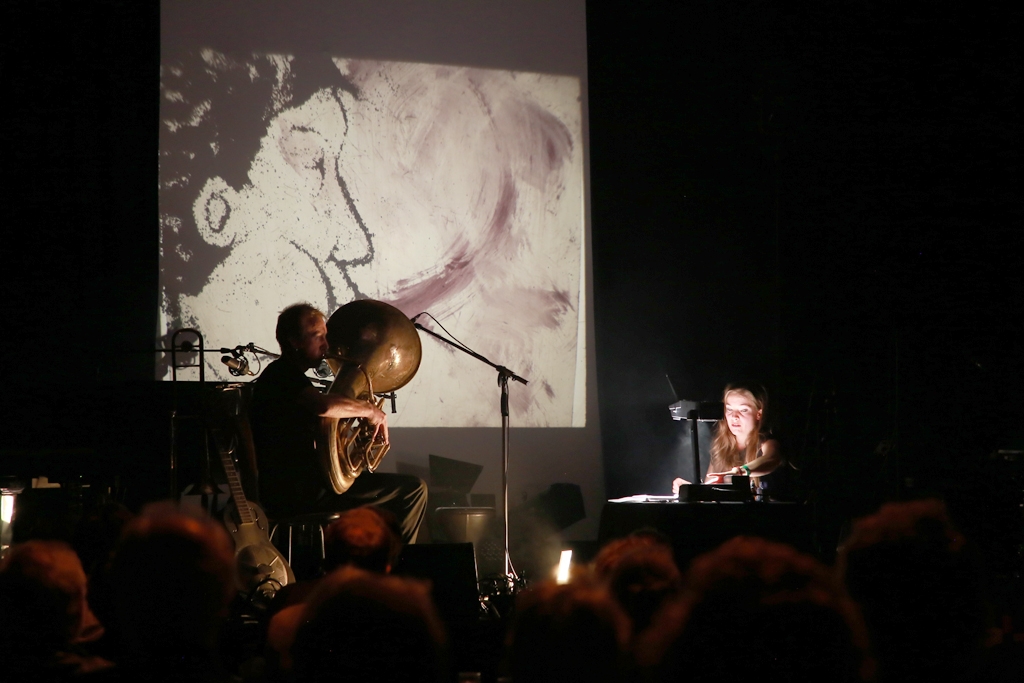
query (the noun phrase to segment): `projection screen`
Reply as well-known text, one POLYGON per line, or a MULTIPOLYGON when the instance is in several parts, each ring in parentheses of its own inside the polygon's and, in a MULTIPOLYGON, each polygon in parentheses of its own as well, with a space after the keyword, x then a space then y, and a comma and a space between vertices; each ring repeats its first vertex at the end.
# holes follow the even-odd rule
MULTIPOLYGON (((183 327, 200 329, 209 348, 250 343, 275 351, 274 328, 278 312, 296 301, 308 301, 329 314, 352 299, 371 298, 389 302, 410 316, 426 311, 471 348, 533 381, 511 394, 517 426, 582 426, 585 421, 585 336, 581 327, 584 228, 580 85, 574 77, 437 65, 348 59, 320 54, 229 54, 209 48, 163 55, 161 81, 161 335, 183 327)), ((427 338, 420 372, 401 393, 402 410, 392 418, 395 426, 492 426, 501 423, 492 406, 494 377, 471 366, 477 362, 427 338)), ((206 354, 207 378, 231 379, 218 354, 206 354)), ((157 373, 168 378, 166 358, 157 373)))
MULTIPOLYGON (((280 308, 304 299, 328 312, 356 297, 392 302, 410 317, 427 310, 459 340, 531 381, 510 386, 511 454, 507 481, 513 509, 562 481, 581 486, 587 518, 562 531, 563 538, 594 539, 604 494, 594 361, 587 197, 587 108, 585 6, 581 0, 452 0, 442 3, 415 0, 176 1, 161 4, 160 145, 160 271, 157 340, 165 348, 174 329, 195 326, 210 349, 250 343, 275 351, 274 323, 280 308)), ((428 453, 483 466, 472 493, 501 495, 502 474, 499 393, 494 370, 421 334, 423 357, 418 375, 397 394, 397 413, 388 412, 393 446, 380 468, 430 478, 428 453)), ((218 353, 209 355, 207 379, 227 378, 218 353)), ((154 374, 169 378, 165 358, 154 374)), ((194 368, 177 378, 198 379, 194 368)), ((425 315, 418 322, 440 329, 425 315)))

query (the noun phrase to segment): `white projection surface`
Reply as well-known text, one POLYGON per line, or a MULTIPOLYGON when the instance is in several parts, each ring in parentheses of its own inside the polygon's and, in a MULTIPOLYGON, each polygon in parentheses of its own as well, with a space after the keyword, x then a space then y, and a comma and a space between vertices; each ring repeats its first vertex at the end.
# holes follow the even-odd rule
MULTIPOLYGON (((355 297, 375 298, 393 303, 410 316, 428 310, 461 341, 530 380, 528 388, 511 382, 509 488, 511 509, 561 481, 581 486, 587 517, 561 533, 564 538, 595 538, 604 495, 593 340, 587 195, 587 105, 585 7, 583 0, 248 0, 177 0, 161 3, 160 178, 160 257, 159 344, 166 347, 170 331, 196 325, 210 348, 252 343, 276 351, 273 326, 280 308, 305 299, 329 313, 355 297)), ((473 493, 502 494, 499 394, 495 371, 421 333, 423 359, 417 376, 398 393, 396 414, 389 413, 392 447, 380 470, 413 473, 429 481, 428 453, 482 465, 473 493)), ((226 378, 217 353, 206 378, 226 378)), ((167 365, 160 365, 155 376, 168 379, 167 365)), ((178 378, 198 379, 194 368, 178 378)))
MULTIPOLYGON (((305 300, 329 314, 353 298, 388 301, 410 316, 426 311, 471 348, 532 381, 510 394, 517 427, 582 426, 585 422, 585 337, 582 319, 584 220, 580 82, 574 77, 437 65, 278 54, 233 55, 204 47, 180 54, 163 53, 161 86, 161 336, 183 327, 199 328, 208 347, 232 347, 250 342, 275 351, 274 327, 279 310, 305 300)), ((400 392, 402 408, 392 419, 393 426, 494 426, 501 423, 493 405, 495 377, 485 366, 425 336, 423 361, 417 377, 400 392)), ((217 353, 206 356, 208 378, 231 380, 217 353)))

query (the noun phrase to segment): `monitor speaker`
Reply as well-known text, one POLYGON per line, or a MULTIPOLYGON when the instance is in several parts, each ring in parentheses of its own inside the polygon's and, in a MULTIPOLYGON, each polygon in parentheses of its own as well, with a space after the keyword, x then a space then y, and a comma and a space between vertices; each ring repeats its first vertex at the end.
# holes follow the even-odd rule
POLYGON ((432 587, 432 596, 441 616, 446 619, 476 617, 480 611, 477 568, 473 543, 446 543, 442 544, 414 544, 405 546, 394 570, 394 574, 430 580, 432 587))

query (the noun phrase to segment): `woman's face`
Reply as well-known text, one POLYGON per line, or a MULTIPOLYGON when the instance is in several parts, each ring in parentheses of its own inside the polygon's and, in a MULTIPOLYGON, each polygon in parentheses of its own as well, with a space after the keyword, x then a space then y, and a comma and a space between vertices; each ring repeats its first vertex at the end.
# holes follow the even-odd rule
POLYGON ((343 190, 344 183, 338 161, 347 131, 345 113, 340 102, 330 90, 320 91, 302 105, 285 110, 273 119, 249 170, 250 185, 240 192, 241 202, 231 210, 241 212, 244 223, 240 227, 243 237, 286 241, 320 263, 332 260, 342 263, 358 260, 367 256, 370 240, 353 213, 343 190))
POLYGON ((759 427, 762 415, 762 410, 758 409, 752 395, 747 392, 736 391, 727 393, 725 397, 725 417, 731 433, 736 437, 739 446, 745 446, 749 435, 756 432, 759 427))

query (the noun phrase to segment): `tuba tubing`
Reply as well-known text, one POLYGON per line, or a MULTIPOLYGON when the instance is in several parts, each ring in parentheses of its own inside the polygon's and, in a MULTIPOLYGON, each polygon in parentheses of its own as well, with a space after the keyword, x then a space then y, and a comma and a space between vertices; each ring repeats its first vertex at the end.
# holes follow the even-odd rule
MULTIPOLYGON (((385 399, 376 397, 375 390, 384 393, 396 390, 409 382, 418 370, 421 357, 420 339, 413 324, 401 311, 383 302, 359 299, 340 308, 328 320, 328 342, 330 350, 326 359, 335 373, 335 379, 328 391, 372 403, 380 410, 385 399)), ((336 494, 344 493, 363 471, 375 471, 390 448, 370 422, 359 418, 321 418, 320 435, 316 442, 322 470, 336 494)))
MULTIPOLYGON (((348 490, 357 477, 364 471, 374 472, 390 448, 370 422, 360 418, 321 418, 321 438, 318 442, 321 466, 335 493, 340 494, 348 490)), ((368 398, 373 396, 372 380, 361 366, 357 366, 366 381, 367 393, 356 398, 373 403, 379 410, 385 402, 383 398, 373 401, 368 398)))

